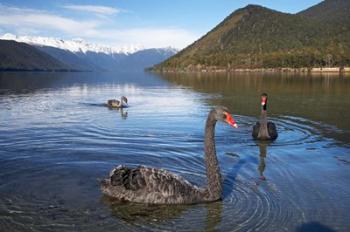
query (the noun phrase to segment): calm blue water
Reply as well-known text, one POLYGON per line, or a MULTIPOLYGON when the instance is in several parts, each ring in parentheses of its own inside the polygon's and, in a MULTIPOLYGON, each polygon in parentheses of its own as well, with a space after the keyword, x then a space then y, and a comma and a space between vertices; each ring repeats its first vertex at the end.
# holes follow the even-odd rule
POLYGON ((144 73, 1 73, 0 81, 0 231, 214 231, 337 231, 350 231, 350 226, 350 78, 326 77, 308 77, 230 76, 161 76, 144 73), (102 196, 97 182, 106 176, 113 167, 120 164, 161 167, 182 175, 189 180, 199 185, 206 185, 203 151, 204 125, 208 111, 215 105, 225 105, 229 107, 239 125, 238 130, 218 123, 216 130, 216 146, 224 181, 224 198, 222 202, 185 206, 157 206, 137 204, 121 204, 102 196), (259 143, 251 139, 251 127, 256 122, 259 111, 259 96, 262 91, 270 93, 270 119, 276 123, 280 137, 273 143, 259 143), (130 107, 122 111, 109 109, 103 105, 108 99, 123 96, 128 96, 130 107), (260 179, 261 174, 267 177, 265 181, 260 179))

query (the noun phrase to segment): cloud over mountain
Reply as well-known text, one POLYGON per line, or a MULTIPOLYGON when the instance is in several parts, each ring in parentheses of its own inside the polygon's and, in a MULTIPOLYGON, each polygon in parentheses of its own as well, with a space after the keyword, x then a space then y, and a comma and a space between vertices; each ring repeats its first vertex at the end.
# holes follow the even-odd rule
POLYGON ((97 14, 108 15, 116 14, 121 12, 122 10, 116 8, 104 6, 96 5, 64 5, 63 8, 64 8, 77 11, 89 12, 97 14))
POLYGON ((49 10, 42 10, 31 8, 6 5, 0 3, 0 30, 4 33, 11 33, 21 35, 29 35, 55 37, 60 37, 65 39, 82 38, 96 43, 105 44, 112 46, 128 46, 133 45, 142 46, 146 48, 159 48, 169 46, 182 48, 194 41, 199 36, 185 29, 177 27, 157 26, 138 26, 128 27, 118 24, 117 18, 120 12, 127 11, 118 8, 99 5, 68 5, 60 6, 61 11, 49 10), (72 14, 71 11, 78 12, 88 12, 89 15, 72 14))

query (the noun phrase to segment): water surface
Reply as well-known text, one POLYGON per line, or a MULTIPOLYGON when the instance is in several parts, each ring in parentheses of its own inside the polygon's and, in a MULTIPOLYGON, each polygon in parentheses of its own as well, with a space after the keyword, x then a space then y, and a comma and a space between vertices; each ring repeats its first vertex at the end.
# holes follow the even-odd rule
POLYGON ((350 78, 329 76, 228 75, 157 75, 145 73, 1 73, 0 81, 0 231, 175 231, 311 231, 350 231, 350 194, 350 78), (199 185, 206 185, 203 149, 204 124, 208 112, 214 105, 224 105, 230 108, 239 125, 237 130, 218 123, 216 130, 217 153, 224 179, 223 202, 185 206, 160 206, 126 203, 121 204, 100 194, 98 183, 116 165, 123 164, 135 166, 140 164, 168 169, 199 185), (269 92, 269 119, 275 122, 279 131, 279 137, 274 143, 262 143, 251 140, 251 127, 256 122, 259 111, 259 96, 261 92, 269 92), (108 99, 123 95, 128 96, 130 107, 122 111, 109 109, 103 105, 108 99))

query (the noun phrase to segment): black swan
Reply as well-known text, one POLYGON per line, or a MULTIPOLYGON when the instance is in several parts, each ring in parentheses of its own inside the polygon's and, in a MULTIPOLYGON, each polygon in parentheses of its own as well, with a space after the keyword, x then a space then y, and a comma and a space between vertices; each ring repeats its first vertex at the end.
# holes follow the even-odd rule
POLYGON ((131 168, 120 165, 112 170, 108 178, 101 181, 101 189, 104 194, 122 201, 126 201, 142 203, 163 204, 191 204, 195 203, 216 201, 221 199, 222 191, 222 183, 220 170, 216 154, 214 135, 215 135, 215 126, 217 121, 225 122, 233 127, 238 127, 231 115, 225 107, 218 107, 210 110, 205 127, 205 153, 206 171, 208 180, 208 184, 207 188, 200 188, 192 184, 180 176, 165 170, 142 166, 131 168))
POLYGON ((115 99, 112 99, 107 101, 107 106, 113 108, 126 108, 128 105, 128 99, 124 96, 122 96, 120 101, 115 99))
POLYGON ((253 130, 252 135, 254 139, 263 140, 275 140, 278 136, 277 130, 275 124, 267 121, 267 103, 268 97, 266 93, 261 94, 261 105, 262 107, 261 112, 260 121, 256 123, 257 124, 253 126, 253 130))

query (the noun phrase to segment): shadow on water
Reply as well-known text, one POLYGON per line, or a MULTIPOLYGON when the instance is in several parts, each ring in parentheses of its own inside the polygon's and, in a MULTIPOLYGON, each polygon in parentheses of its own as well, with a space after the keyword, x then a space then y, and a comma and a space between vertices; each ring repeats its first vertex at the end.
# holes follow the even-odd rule
MULTIPOLYGON (((248 157, 242 158, 235 154, 227 153, 225 154, 233 156, 238 157, 239 161, 232 167, 226 176, 224 180, 224 188, 223 199, 231 195, 231 194, 234 189, 235 183, 240 170, 245 164, 250 163, 255 163, 256 161, 255 157, 248 157)), ((266 178, 264 174, 264 172, 266 168, 266 164, 265 160, 267 156, 267 148, 271 143, 271 141, 258 141, 256 142, 259 148, 259 160, 258 164, 259 180, 256 184, 259 185, 259 183, 266 180, 266 178)))
MULTIPOLYGON (((195 221, 190 221, 189 223, 181 226, 188 227, 196 225, 197 220, 201 220, 206 222, 204 231, 216 231, 216 230, 222 219, 223 202, 219 201, 205 204, 185 205, 160 205, 146 204, 127 202, 121 202, 106 196, 102 196, 102 202, 107 205, 108 205, 111 211, 111 215, 119 220, 123 221, 127 224, 135 226, 136 225, 143 226, 146 224, 153 224, 153 225, 165 223, 179 219, 186 220, 186 213, 192 214, 197 211, 201 211, 203 207, 207 210, 206 218, 195 218, 195 221)), ((170 228, 168 229, 174 230, 174 228, 170 228)))
POLYGON ((127 202, 121 202, 112 198, 105 196, 102 197, 102 202, 110 207, 111 213, 115 217, 129 224, 137 224, 140 222, 146 223, 149 222, 153 223, 156 222, 161 222, 179 217, 186 211, 192 207, 188 205, 158 205, 137 203, 127 202))
POLYGON ((309 222, 301 225, 296 228, 296 232, 334 232, 336 231, 318 222, 309 222))
POLYGON ((244 165, 247 161, 246 159, 241 158, 238 156, 239 157, 239 161, 232 167, 226 176, 223 183, 224 189, 223 195, 223 199, 224 199, 229 196, 230 196, 234 188, 237 175, 238 175, 239 171, 244 165))

